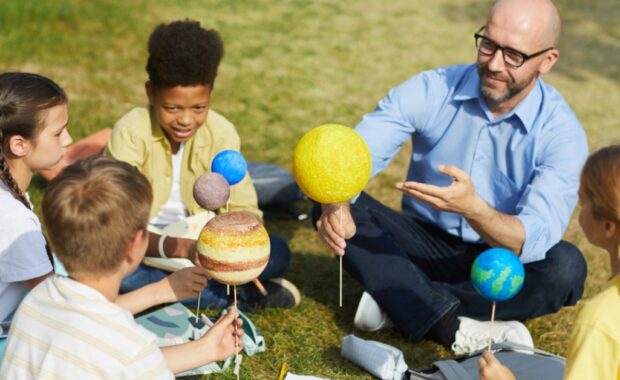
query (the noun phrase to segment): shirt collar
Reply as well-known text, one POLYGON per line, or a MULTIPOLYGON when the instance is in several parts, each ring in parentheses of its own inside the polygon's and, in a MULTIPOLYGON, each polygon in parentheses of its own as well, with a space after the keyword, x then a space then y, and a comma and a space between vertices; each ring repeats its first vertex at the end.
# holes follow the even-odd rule
POLYGON ((465 77, 463 81, 459 84, 455 90, 453 100, 464 101, 481 97, 480 88, 480 81, 476 66, 475 64, 472 64, 465 77))
POLYGON ((513 112, 521 121, 523 125, 528 132, 530 131, 538 114, 539 114, 543 96, 541 86, 542 88, 542 82, 540 78, 537 78, 535 85, 530 92, 515 108, 513 112))
POLYGON ((151 124, 152 136, 154 141, 158 141, 166 138, 161 127, 158 125, 156 116, 152 106, 149 105, 148 108, 150 116, 151 124))
MULTIPOLYGON (((514 115, 519 118, 525 129, 529 132, 539 112, 543 95, 542 90, 542 79, 536 78, 537 83, 527 96, 510 112, 499 119, 506 119, 514 115)), ((475 63, 458 86, 454 92, 453 99, 459 101, 465 101, 473 99, 478 99, 482 102, 484 102, 480 89, 480 79, 475 63)))

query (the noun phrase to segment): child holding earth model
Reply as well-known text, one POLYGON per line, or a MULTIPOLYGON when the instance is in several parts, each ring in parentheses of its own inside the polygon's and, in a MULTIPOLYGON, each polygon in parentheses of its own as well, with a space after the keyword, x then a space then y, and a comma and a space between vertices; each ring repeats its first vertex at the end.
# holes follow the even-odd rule
MULTIPOLYGON (((191 216, 220 214, 224 212, 245 211, 261 219, 263 213, 258 209, 256 192, 248 174, 231 188, 227 203, 212 211, 206 210, 195 200, 192 192, 195 181, 202 175, 211 171, 214 156, 223 151, 240 151, 240 140, 234 126, 225 118, 209 108, 218 67, 223 54, 223 43, 217 31, 203 29, 197 21, 183 20, 157 26, 151 35, 148 44, 149 55, 146 67, 148 78, 145 87, 149 105, 132 109, 115 124, 107 149, 107 155, 134 165, 147 177, 153 188, 154 201, 150 213, 150 224, 161 229, 191 216)), ((299 292, 292 283, 280 278, 289 266, 291 254, 286 242, 280 238, 269 234, 271 250, 268 264, 259 278, 266 289, 266 297, 252 283, 238 288, 239 304, 254 307, 293 307, 299 303, 299 292)), ((150 231, 147 256, 196 259, 196 240, 170 236, 150 231)), ((121 290, 128 291, 167 276, 161 270, 142 265, 124 281, 121 290)), ((200 306, 223 307, 228 303, 226 288, 211 280, 200 297, 200 306)))
MULTIPOLYGON (((589 243, 604 249, 609 253, 611 266, 611 277, 604 289, 596 296, 579 304, 567 352, 567 361, 563 379, 620 379, 620 302, 620 145, 614 145, 601 149, 590 156, 586 162, 581 175, 579 194, 581 208, 578 220, 589 243)), ((512 372, 495 358, 491 352, 485 352, 479 360, 480 370, 480 378, 484 380, 505 379, 514 379, 512 372)))

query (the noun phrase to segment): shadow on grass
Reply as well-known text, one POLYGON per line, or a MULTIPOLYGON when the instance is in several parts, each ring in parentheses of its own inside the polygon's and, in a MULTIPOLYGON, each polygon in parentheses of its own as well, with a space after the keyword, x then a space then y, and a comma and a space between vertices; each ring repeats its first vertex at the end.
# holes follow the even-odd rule
MULTIPOLYGON (((337 337, 331 344, 326 345, 321 348, 322 360, 340 376, 346 377, 355 374, 359 374, 360 368, 340 356, 340 346, 341 340, 345 335, 353 334, 363 339, 379 341, 393 346, 403 351, 408 365, 418 368, 429 366, 433 361, 451 356, 450 352, 441 346, 432 342, 424 340, 414 343, 404 338, 397 329, 393 328, 382 330, 378 332, 365 332, 355 329, 353 325, 353 318, 363 289, 357 281, 345 272, 343 274, 343 306, 339 308, 339 279, 338 260, 325 251, 320 253, 304 252, 294 252, 290 268, 286 276, 298 286, 302 294, 302 309, 311 308, 324 310, 329 316, 334 326, 337 337)), ((309 222, 297 228, 312 230, 309 222)), ((309 328, 320 328, 320 326, 310 326, 309 328)), ((317 315, 326 316, 319 311, 317 315)), ((304 313, 315 313, 308 310, 304 313)))

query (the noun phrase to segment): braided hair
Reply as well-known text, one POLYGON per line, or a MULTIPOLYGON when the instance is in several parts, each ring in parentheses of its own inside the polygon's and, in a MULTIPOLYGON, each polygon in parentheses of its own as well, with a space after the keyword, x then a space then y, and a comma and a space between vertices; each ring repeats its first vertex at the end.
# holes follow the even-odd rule
POLYGON ((42 122, 42 112, 52 107, 68 103, 68 99, 63 89, 50 79, 37 74, 14 72, 0 73, 0 179, 8 188, 14 197, 30 209, 30 204, 25 195, 25 189, 20 189, 9 169, 8 159, 13 157, 9 144, 9 139, 13 136, 18 135, 29 140, 35 140, 44 126, 42 122))

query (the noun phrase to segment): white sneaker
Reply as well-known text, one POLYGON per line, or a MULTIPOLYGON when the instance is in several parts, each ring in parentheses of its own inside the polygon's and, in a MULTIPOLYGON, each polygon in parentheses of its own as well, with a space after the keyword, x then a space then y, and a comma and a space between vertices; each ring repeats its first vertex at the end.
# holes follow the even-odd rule
POLYGON ((379 306, 369 293, 364 292, 361 297, 354 319, 354 326, 358 329, 364 331, 377 331, 383 328, 394 326, 393 324, 389 319, 386 313, 381 310, 379 306))
MULTIPOLYGON (((490 321, 479 321, 465 317, 458 317, 460 321, 460 325, 455 337, 455 341, 452 345, 452 349, 456 355, 464 355, 472 353, 488 346, 490 321)), ((533 347, 533 340, 526 326, 520 322, 516 321, 494 321, 492 332, 492 343, 499 343, 508 342, 520 344, 529 347, 533 347)))

